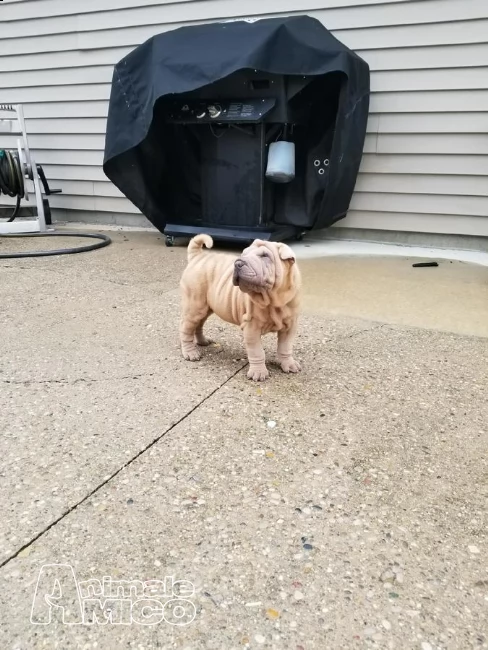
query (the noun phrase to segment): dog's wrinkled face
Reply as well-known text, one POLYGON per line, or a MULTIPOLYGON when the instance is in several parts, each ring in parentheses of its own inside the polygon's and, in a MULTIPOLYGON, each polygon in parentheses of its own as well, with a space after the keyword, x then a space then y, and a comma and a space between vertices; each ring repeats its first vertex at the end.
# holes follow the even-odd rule
POLYGON ((234 264, 233 284, 238 287, 245 293, 265 293, 279 287, 283 281, 286 274, 285 264, 291 265, 295 260, 294 254, 290 247, 284 244, 259 240, 255 240, 252 245, 245 249, 234 264))

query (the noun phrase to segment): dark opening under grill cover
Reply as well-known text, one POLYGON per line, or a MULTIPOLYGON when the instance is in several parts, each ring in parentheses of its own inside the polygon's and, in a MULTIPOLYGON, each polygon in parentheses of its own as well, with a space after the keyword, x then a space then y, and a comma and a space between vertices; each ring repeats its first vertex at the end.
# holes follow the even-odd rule
POLYGON ((152 128, 156 102, 161 99, 197 90, 223 79, 238 71, 251 70, 269 74, 296 75, 341 79, 335 123, 331 126, 326 186, 308 215, 309 223, 300 225, 310 228, 325 228, 345 216, 352 196, 363 149, 369 105, 369 68, 366 62, 340 42, 317 20, 308 16, 262 19, 254 22, 243 21, 204 24, 184 27, 152 37, 120 61, 114 70, 107 125, 104 164, 104 173, 138 209, 161 231, 170 220, 179 216, 171 214, 171 201, 167 204, 161 198, 175 162, 179 157, 178 137, 161 129, 152 128))

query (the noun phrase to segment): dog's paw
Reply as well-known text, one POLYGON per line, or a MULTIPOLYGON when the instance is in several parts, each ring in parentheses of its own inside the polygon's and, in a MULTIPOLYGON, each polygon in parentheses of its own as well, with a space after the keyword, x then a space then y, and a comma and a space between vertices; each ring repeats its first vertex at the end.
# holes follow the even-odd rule
POLYGON ((201 357, 200 353, 196 348, 194 349, 190 349, 184 350, 183 349, 182 354, 185 360, 192 361, 199 361, 201 357))
POLYGON ((283 372, 288 373, 297 373, 301 371, 301 367, 300 363, 292 358, 288 358, 290 359, 285 359, 281 361, 281 367, 283 372))
POLYGON ((247 375, 248 379, 255 381, 265 381, 269 376, 269 372, 264 364, 261 366, 251 366, 248 371, 247 375))
POLYGON ((212 345, 214 342, 213 340, 203 336, 200 337, 196 337, 195 339, 195 343, 200 346, 205 347, 212 345))

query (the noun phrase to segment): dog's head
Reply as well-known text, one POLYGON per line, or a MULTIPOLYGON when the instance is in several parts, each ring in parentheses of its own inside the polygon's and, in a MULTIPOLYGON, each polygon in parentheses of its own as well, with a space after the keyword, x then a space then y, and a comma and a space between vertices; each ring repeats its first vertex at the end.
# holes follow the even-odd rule
POLYGON ((271 294, 287 291, 296 284, 297 272, 295 268, 295 255, 290 247, 282 243, 270 242, 255 240, 252 245, 245 249, 235 262, 233 278, 233 284, 239 287, 243 292, 251 295, 256 294, 271 294))

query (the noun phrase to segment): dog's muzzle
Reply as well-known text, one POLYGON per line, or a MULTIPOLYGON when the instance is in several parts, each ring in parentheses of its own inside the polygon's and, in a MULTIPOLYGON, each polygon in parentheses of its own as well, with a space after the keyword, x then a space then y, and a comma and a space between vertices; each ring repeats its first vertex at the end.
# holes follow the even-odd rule
POLYGON ((269 289, 268 282, 263 278, 262 271, 258 265, 255 269, 253 262, 240 258, 235 261, 234 265, 233 282, 234 286, 238 286, 243 293, 261 293, 269 289))
POLYGON ((234 265, 233 280, 233 285, 235 286, 239 286, 240 272, 242 268, 246 266, 246 264, 243 260, 239 259, 237 260, 236 260, 234 265))

